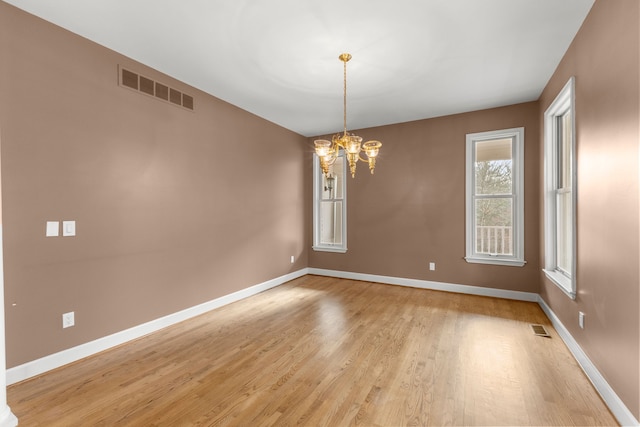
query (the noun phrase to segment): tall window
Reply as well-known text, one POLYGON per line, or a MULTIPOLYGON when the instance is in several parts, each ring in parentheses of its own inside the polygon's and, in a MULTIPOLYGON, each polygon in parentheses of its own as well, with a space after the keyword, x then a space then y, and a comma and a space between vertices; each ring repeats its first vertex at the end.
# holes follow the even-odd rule
POLYGON ((346 174, 346 162, 342 153, 331 167, 328 176, 324 175, 320 166, 318 157, 314 153, 314 240, 313 249, 319 251, 346 252, 347 248, 346 241, 346 184, 345 180, 346 174))
POLYGON ((575 165, 574 78, 571 78, 545 113, 544 117, 545 207, 545 275, 573 299, 576 295, 575 268, 575 218, 576 198, 575 165))
POLYGON ((467 262, 519 266, 524 266, 524 202, 523 197, 524 127, 505 130, 468 134, 466 138, 467 168, 466 191, 466 258, 467 262))

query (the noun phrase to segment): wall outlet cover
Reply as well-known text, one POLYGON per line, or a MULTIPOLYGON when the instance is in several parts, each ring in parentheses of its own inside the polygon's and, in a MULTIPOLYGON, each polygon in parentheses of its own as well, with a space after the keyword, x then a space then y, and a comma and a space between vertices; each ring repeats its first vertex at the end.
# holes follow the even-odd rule
POLYGON ((62 316, 62 324, 63 328, 67 328, 73 326, 74 326, 75 323, 74 312, 67 312, 69 313, 64 313, 62 316))

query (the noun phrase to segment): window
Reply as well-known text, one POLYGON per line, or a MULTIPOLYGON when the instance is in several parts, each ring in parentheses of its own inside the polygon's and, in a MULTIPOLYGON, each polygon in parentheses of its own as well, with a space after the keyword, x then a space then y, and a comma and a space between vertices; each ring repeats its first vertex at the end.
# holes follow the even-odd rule
POLYGON ((314 165, 313 169, 314 177, 314 240, 313 249, 319 251, 346 252, 346 184, 345 180, 346 174, 346 164, 344 155, 342 152, 330 168, 329 173, 326 177, 322 172, 318 156, 314 154, 314 165))
POLYGON ((576 197, 575 137, 574 80, 573 76, 544 114, 544 189, 545 215, 544 219, 545 237, 545 275, 574 300, 576 294, 575 271, 576 223, 575 225, 576 197))
POLYGON ((524 266, 524 188, 523 184, 524 152, 524 127, 504 130, 467 134, 466 139, 466 262, 517 266, 524 266))

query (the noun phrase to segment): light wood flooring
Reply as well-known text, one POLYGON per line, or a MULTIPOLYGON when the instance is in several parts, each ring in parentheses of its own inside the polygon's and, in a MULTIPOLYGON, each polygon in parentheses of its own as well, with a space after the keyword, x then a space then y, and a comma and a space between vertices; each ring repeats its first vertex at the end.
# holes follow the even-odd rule
POLYGON ((617 425, 615 421, 537 304, 307 275, 286 284, 8 388, 8 403, 22 426, 288 426, 554 425, 617 425), (535 337, 530 328, 532 323, 545 324, 552 338, 535 337))

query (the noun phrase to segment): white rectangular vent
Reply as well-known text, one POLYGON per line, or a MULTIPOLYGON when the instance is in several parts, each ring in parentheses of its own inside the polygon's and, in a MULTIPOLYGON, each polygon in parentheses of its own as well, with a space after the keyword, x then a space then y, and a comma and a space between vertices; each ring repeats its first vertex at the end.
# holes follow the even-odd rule
POLYGON ((159 82, 119 66, 119 85, 139 92, 192 111, 194 110, 194 99, 193 97, 159 82))

